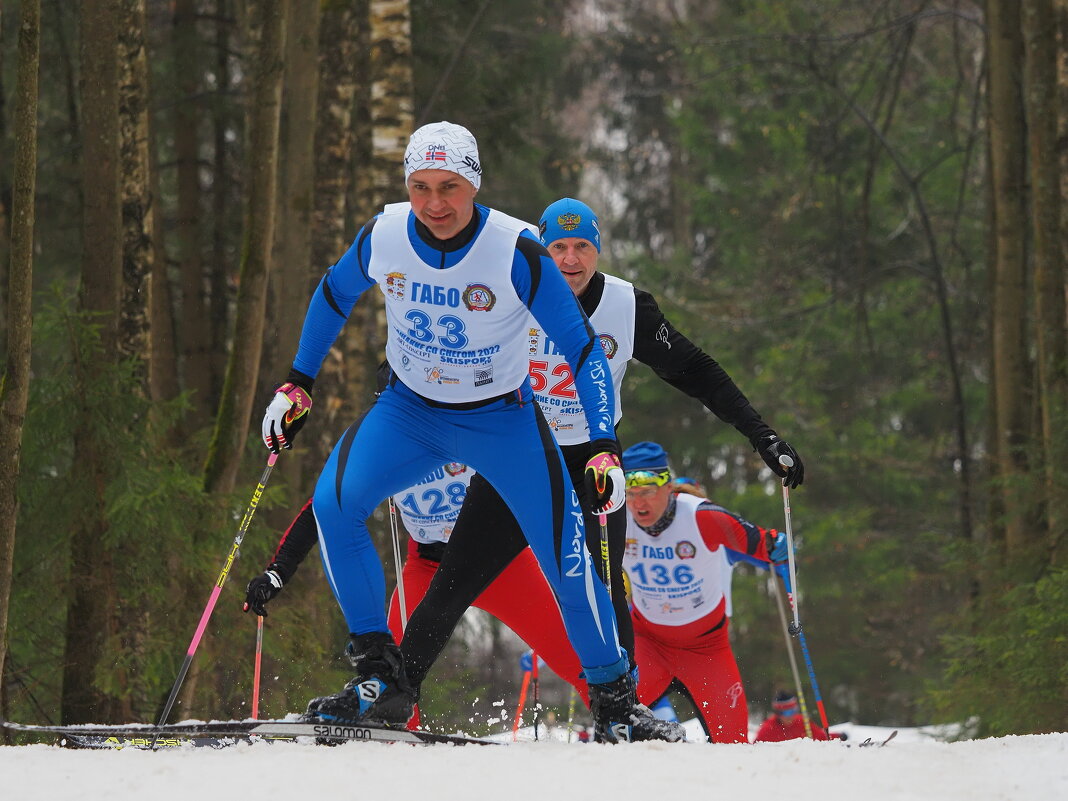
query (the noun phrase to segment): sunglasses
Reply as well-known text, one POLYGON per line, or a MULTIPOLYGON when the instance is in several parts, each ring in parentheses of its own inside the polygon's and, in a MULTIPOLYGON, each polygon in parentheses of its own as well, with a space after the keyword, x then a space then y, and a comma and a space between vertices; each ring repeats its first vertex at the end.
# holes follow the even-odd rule
POLYGON ((669 470, 658 471, 646 470, 634 470, 625 473, 625 484, 626 488, 646 487, 650 486, 661 487, 667 484, 671 481, 671 474, 669 470))

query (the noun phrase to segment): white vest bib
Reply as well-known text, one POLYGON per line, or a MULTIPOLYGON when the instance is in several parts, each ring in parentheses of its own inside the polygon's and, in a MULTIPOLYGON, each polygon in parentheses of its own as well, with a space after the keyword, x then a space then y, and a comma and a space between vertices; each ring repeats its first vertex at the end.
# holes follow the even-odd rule
MULTIPOLYGON (((590 438, 586 417, 574 386, 572 370, 555 345, 533 320, 529 334, 530 376, 535 396, 559 444, 568 445, 588 442, 590 438)), ((632 284, 610 275, 604 275, 605 283, 602 297, 590 320, 607 358, 615 390, 616 403, 614 424, 618 424, 622 416, 621 385, 629 361, 633 354, 636 303, 632 284)))
POLYGON ((729 589, 724 580, 729 574, 725 546, 709 551, 697 526, 695 516, 698 507, 704 499, 680 493, 676 498, 676 518, 659 536, 653 537, 640 528, 629 514, 624 565, 630 579, 635 607, 647 620, 657 625, 680 626, 693 622, 710 613, 721 603, 729 589))
POLYGON ((522 230, 529 230, 528 224, 492 210, 467 254, 455 266, 438 270, 426 264, 417 254, 407 235, 410 203, 387 204, 371 233, 372 254, 367 274, 377 283, 385 299, 388 333, 386 355, 397 377, 414 392, 433 400, 450 403, 478 401, 511 392, 521 386, 527 374, 526 352, 521 347, 531 316, 512 285, 511 273, 517 237, 522 230))
POLYGON ((405 528, 413 539, 421 543, 447 542, 462 504, 474 470, 460 463, 449 463, 437 469, 418 484, 395 496, 394 501, 405 528))

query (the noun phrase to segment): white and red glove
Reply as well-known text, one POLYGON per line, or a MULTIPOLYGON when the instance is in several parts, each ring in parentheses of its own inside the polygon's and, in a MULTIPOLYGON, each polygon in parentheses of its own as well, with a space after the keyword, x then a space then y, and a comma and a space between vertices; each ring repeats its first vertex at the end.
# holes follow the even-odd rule
POLYGON ((584 476, 587 497, 595 514, 611 513, 623 508, 625 504, 625 478, 621 466, 619 445, 616 440, 599 439, 591 442, 591 457, 586 464, 584 476))
POLYGON ((312 406, 312 401, 309 390, 291 380, 277 387, 270 403, 266 409, 262 424, 262 434, 265 445, 274 453, 279 453, 281 448, 291 448, 293 438, 302 427, 312 406))

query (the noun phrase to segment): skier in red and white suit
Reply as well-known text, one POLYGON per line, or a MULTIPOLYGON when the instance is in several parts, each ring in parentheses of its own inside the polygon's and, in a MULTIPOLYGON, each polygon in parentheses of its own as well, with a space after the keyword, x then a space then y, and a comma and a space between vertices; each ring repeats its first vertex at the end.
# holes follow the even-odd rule
POLYGON ((629 516, 624 563, 632 591, 639 701, 647 704, 656 701, 675 680, 689 694, 712 743, 748 743, 748 709, 741 677, 729 642, 725 576, 728 549, 747 560, 769 567, 786 559, 785 534, 760 528, 710 501, 674 491, 667 452, 655 442, 639 442, 622 454, 629 516))

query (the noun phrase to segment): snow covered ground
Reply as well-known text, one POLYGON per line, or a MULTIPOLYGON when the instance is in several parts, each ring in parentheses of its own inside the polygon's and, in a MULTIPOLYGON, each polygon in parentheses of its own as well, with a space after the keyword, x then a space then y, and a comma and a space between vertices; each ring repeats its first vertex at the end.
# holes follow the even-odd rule
POLYGON ((866 737, 881 741, 891 730, 844 725, 831 728, 849 731, 849 743, 800 741, 739 745, 641 743, 616 746, 592 746, 542 740, 501 747, 408 746, 352 743, 332 748, 292 744, 241 745, 218 751, 203 748, 165 751, 78 751, 43 745, 0 747, 0 798, 9 801, 118 801, 129 799, 164 801, 355 799, 382 801, 480 801, 488 798, 601 801, 699 799, 805 801, 867 801, 954 800, 1054 801, 1068 799, 1068 733, 943 743, 918 730, 904 730, 885 748, 857 748, 866 737))

